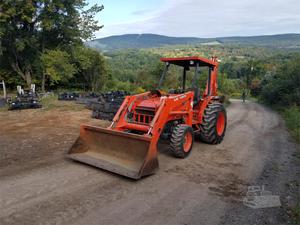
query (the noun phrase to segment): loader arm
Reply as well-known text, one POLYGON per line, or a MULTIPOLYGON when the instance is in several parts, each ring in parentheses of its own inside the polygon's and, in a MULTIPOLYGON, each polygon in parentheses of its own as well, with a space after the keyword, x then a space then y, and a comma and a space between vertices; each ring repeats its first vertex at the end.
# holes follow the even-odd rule
POLYGON ((69 152, 69 157, 76 160, 126 176, 134 179, 138 179, 142 177, 153 173, 158 169, 157 148, 158 141, 166 123, 171 120, 185 119, 186 123, 191 125, 192 121, 192 112, 190 110, 192 106, 193 92, 189 92, 184 94, 171 96, 159 96, 149 92, 139 95, 126 97, 114 118, 113 122, 109 128, 103 128, 84 125, 81 126, 79 137, 69 152), (140 103, 153 98, 157 100, 158 107, 155 112, 153 118, 149 124, 141 124, 129 117, 132 112, 137 109, 140 103))

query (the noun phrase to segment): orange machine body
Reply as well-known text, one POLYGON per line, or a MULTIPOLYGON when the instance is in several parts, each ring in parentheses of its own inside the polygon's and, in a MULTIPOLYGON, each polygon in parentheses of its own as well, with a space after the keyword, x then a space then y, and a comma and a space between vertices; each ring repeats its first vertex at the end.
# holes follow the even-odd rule
MULTIPOLYGON (((195 57, 184 57, 180 58, 162 58, 161 61, 174 63, 184 61, 184 62, 197 61, 203 63, 202 66, 209 66, 209 78, 207 82, 206 88, 200 101, 195 105, 193 105, 194 93, 192 90, 181 94, 163 94, 161 91, 149 92, 131 96, 127 96, 114 118, 112 123, 108 129, 124 132, 125 131, 135 132, 151 140, 150 146, 145 163, 144 167, 147 167, 148 162, 154 163, 152 162, 157 160, 157 143, 165 126, 169 121, 182 120, 186 124, 192 127, 195 132, 199 132, 202 120, 203 113, 208 103, 217 99, 217 79, 218 63, 216 58, 209 60, 205 58, 195 57)), ((148 175, 147 171, 143 168, 140 170, 146 172, 140 174, 141 176, 148 175)))
MULTIPOLYGON (((217 79, 218 63, 216 58, 209 59, 197 57, 185 57, 181 58, 162 58, 161 61, 165 62, 167 68, 171 64, 175 64, 184 68, 184 80, 186 68, 195 67, 209 67, 209 73, 205 90, 195 103, 195 91, 185 91, 185 86, 180 94, 170 94, 157 90, 131 96, 127 96, 116 114, 110 126, 106 128, 93 127, 85 125, 81 127, 82 132, 81 137, 75 144, 71 153, 75 156, 71 158, 97 166, 101 168, 133 178, 138 179, 144 176, 154 173, 158 167, 157 150, 158 141, 161 137, 168 123, 179 120, 181 124, 185 124, 193 128, 193 132, 199 132, 203 117, 204 111, 210 102, 219 100, 217 92, 217 79), (126 140, 135 140, 138 144, 144 148, 148 148, 144 155, 141 157, 142 161, 137 166, 135 172, 129 164, 137 160, 135 155, 139 154, 139 150, 136 152, 127 154, 133 154, 129 161, 126 157, 117 160, 122 165, 128 163, 128 168, 124 172, 120 167, 120 165, 108 166, 106 161, 101 164, 98 164, 92 160, 79 160, 74 153, 79 153, 83 152, 81 145, 82 139, 86 138, 85 142, 93 142, 96 146, 97 139, 91 140, 87 140, 89 135, 85 135, 85 130, 92 130, 101 133, 105 133, 111 142, 117 141, 117 137, 123 138, 118 145, 127 152, 132 151, 125 148, 134 148, 126 146, 126 140), (109 135, 113 135, 112 139, 109 135)), ((114 147, 108 146, 105 148, 112 148, 119 153, 113 156, 118 157, 124 151, 114 147)))

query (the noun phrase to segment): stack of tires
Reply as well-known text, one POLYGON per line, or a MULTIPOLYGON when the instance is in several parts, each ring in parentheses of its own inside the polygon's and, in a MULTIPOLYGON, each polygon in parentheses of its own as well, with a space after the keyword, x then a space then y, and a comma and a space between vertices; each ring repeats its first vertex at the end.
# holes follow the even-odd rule
POLYGON ((124 99, 129 93, 122 91, 112 91, 114 92, 102 93, 97 102, 92 102, 90 107, 92 108, 92 118, 93 118, 112 121, 114 117, 122 103, 124 99))
POLYGON ((76 99, 76 103, 81 104, 83 104, 87 106, 87 108, 91 109, 90 107, 90 103, 95 102, 97 102, 101 94, 93 92, 88 93, 83 95, 81 95, 76 99))
POLYGON ((65 93, 60 93, 58 96, 58 100, 71 101, 75 101, 78 97, 79 99, 79 95, 78 93, 64 92, 65 93))
POLYGON ((9 110, 15 110, 20 109, 18 110, 24 109, 28 109, 41 108, 42 106, 40 102, 39 97, 35 91, 34 93, 31 89, 30 91, 25 91, 24 93, 20 94, 17 95, 15 99, 10 102, 9 103, 9 110))

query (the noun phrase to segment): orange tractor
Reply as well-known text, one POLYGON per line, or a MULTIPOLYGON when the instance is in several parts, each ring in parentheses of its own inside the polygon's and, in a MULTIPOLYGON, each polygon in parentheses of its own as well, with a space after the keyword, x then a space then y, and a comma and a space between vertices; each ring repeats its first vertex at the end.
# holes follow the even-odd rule
POLYGON ((192 149, 195 135, 199 136, 199 139, 207 143, 213 144, 217 144, 221 142, 225 134, 227 120, 226 112, 221 99, 217 93, 217 79, 218 65, 217 58, 208 59, 197 57, 183 57, 181 58, 162 58, 161 61, 165 63, 165 69, 161 76, 157 90, 126 97, 115 116, 111 124, 108 128, 104 128, 86 125, 81 125, 79 137, 69 151, 67 156, 73 159, 100 168, 125 176, 136 179, 155 173, 158 168, 158 151, 157 146, 159 139, 165 139, 169 140, 169 147, 174 156, 180 158, 184 158, 188 156, 192 149), (176 65, 183 68, 182 88, 174 93, 163 93, 160 89, 170 65, 176 65), (196 84, 198 79, 200 68, 208 68, 208 74, 205 91, 200 95, 199 88, 200 84, 196 84), (186 90, 186 83, 187 71, 192 68, 195 69, 192 88, 186 90))

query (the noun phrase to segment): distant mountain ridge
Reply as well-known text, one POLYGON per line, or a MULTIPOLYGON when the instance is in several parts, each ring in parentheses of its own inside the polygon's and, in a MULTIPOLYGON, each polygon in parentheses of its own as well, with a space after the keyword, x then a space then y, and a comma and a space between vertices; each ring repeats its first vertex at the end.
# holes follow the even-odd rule
POLYGON ((214 38, 181 37, 171 37, 162 35, 152 34, 123 34, 125 35, 111 36, 107 37, 93 40, 86 43, 90 47, 99 49, 104 50, 112 50, 134 48, 149 48, 160 47, 168 45, 174 45, 197 44, 215 44, 230 45, 234 44, 238 45, 253 46, 277 47, 286 48, 300 48, 300 34, 285 34, 271 35, 249 36, 220 37, 214 38))

